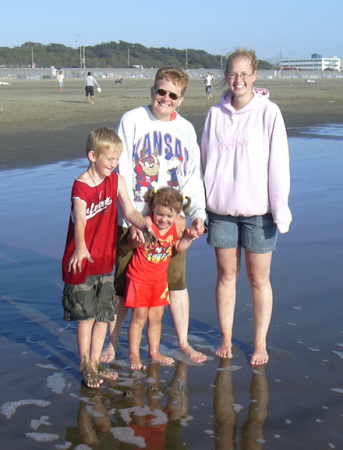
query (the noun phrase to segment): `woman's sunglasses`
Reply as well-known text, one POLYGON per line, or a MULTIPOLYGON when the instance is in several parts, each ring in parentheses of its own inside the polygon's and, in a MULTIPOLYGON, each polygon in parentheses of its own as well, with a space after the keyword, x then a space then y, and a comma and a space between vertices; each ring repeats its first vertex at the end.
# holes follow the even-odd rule
POLYGON ((156 92, 159 96, 163 97, 167 95, 168 94, 170 99, 175 100, 177 100, 179 97, 176 93, 170 92, 160 88, 159 90, 158 88, 156 92))

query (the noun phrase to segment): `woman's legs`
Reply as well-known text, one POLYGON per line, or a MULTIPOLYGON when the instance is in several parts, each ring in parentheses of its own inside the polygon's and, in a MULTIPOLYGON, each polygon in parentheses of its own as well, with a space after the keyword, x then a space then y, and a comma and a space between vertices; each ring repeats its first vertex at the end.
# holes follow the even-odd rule
POLYGON ((170 365, 174 363, 173 358, 165 356, 159 353, 159 348, 161 336, 161 330, 162 326, 161 323, 164 311, 164 305, 159 307, 153 307, 149 308, 148 314, 148 318, 147 335, 149 347, 149 354, 152 360, 164 363, 170 365))
POLYGON ((272 314, 273 298, 272 289, 270 281, 270 271, 272 256, 272 252, 264 253, 252 253, 245 250, 246 268, 247 274, 250 284, 253 311, 254 329, 254 351, 251 358, 250 364, 255 365, 266 364, 269 358, 266 347, 266 339, 272 314))
POLYGON ((221 343, 215 354, 223 358, 232 358, 232 333, 236 295, 236 283, 240 268, 241 249, 239 247, 230 249, 222 248, 215 248, 217 263, 216 303, 218 317, 221 333, 221 343))
POLYGON ((125 307, 125 297, 116 296, 117 302, 116 301, 114 321, 109 323, 109 337, 110 341, 102 353, 100 359, 101 362, 109 363, 115 359, 116 350, 119 344, 119 335, 121 330, 128 311, 128 308, 125 307))
POLYGON ((181 353, 194 362, 201 363, 206 361, 207 357, 202 353, 197 351, 189 345, 188 340, 189 319, 190 307, 189 295, 187 288, 182 290, 170 290, 170 303, 169 308, 173 321, 178 343, 178 346, 181 353))
POLYGON ((142 365, 140 359, 140 354, 139 354, 142 332, 148 316, 148 311, 149 311, 147 307, 140 307, 136 308, 132 308, 132 318, 129 327, 128 331, 129 353, 129 365, 132 370, 136 370, 145 369, 145 366, 142 365))

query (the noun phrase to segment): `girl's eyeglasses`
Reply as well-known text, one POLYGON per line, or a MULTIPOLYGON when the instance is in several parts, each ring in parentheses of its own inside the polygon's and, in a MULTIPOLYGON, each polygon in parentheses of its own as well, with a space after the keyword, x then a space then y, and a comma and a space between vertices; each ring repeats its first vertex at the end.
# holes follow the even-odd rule
POLYGON ((229 73, 229 78, 231 79, 235 79, 239 77, 243 80, 244 80, 244 81, 250 77, 253 73, 249 74, 245 73, 240 74, 238 73, 229 73))
POLYGON ((156 93, 160 96, 163 97, 167 95, 168 94, 170 99, 175 100, 177 100, 179 97, 176 93, 170 92, 163 89, 157 89, 156 93))

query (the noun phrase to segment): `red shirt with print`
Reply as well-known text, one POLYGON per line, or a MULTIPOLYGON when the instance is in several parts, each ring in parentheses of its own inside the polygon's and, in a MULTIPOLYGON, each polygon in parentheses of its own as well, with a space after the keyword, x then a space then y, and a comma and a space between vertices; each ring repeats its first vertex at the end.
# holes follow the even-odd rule
POLYGON ((88 276, 93 275, 101 275, 111 272, 115 263, 115 256, 117 236, 117 203, 118 185, 119 179, 118 174, 113 172, 109 177, 105 177, 98 186, 90 186, 86 183, 76 179, 72 188, 71 199, 72 204, 65 249, 62 261, 62 277, 64 282, 71 285, 83 284, 88 276), (75 250, 73 200, 76 198, 86 202, 86 213, 85 242, 88 250, 94 262, 90 263, 85 258, 82 263, 82 269, 81 273, 68 272, 67 264, 75 250))

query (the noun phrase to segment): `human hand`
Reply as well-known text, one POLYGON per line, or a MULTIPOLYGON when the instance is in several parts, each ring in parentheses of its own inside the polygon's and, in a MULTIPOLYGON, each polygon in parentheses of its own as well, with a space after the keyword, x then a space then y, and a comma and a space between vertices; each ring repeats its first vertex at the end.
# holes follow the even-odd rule
POLYGON ((144 241, 146 246, 155 245, 158 243, 158 240, 154 232, 153 231, 151 226, 152 224, 151 218, 148 215, 145 219, 146 224, 144 230, 143 228, 143 233, 144 241))
POLYGON ((134 247, 138 247, 143 244, 147 247, 148 246, 155 244, 159 241, 158 240, 151 227, 152 223, 150 217, 144 217, 145 222, 145 226, 141 230, 137 228, 132 225, 129 229, 129 235, 130 245, 134 247))
POLYGON ((81 273, 82 269, 82 263, 83 259, 87 259, 90 264, 94 262, 87 248, 86 247, 83 249, 75 249, 75 250, 67 265, 68 269, 68 272, 74 271, 73 272, 75 275, 78 268, 78 272, 81 273))
POLYGON ((198 236, 200 236, 204 234, 205 230, 204 223, 202 219, 200 218, 196 218, 192 223, 192 228, 193 226, 196 231, 198 236))
POLYGON ((131 245, 135 246, 133 247, 138 247, 143 244, 144 244, 145 241, 144 240, 143 232, 134 226, 132 224, 129 228, 129 233, 128 238, 130 241, 131 245))
POLYGON ((192 226, 185 229, 184 231, 183 238, 188 239, 186 240, 192 241, 199 238, 199 237, 198 233, 196 229, 192 224, 192 226))

